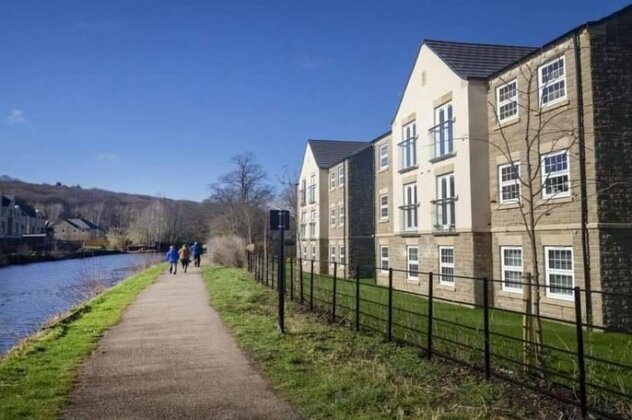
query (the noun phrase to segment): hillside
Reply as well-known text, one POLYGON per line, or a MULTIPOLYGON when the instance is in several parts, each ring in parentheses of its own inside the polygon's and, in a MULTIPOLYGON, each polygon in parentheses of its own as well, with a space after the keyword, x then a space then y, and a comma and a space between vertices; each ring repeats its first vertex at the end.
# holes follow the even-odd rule
POLYGON ((15 196, 19 201, 24 202, 42 211, 53 224, 63 218, 72 217, 81 217, 89 220, 112 234, 128 236, 138 242, 157 240, 172 241, 183 235, 189 236, 193 235, 197 238, 203 239, 208 229, 210 212, 207 204, 184 200, 178 200, 134 194, 114 192, 95 188, 85 189, 78 186, 74 186, 28 183, 5 176, 0 176, 0 194, 15 196))

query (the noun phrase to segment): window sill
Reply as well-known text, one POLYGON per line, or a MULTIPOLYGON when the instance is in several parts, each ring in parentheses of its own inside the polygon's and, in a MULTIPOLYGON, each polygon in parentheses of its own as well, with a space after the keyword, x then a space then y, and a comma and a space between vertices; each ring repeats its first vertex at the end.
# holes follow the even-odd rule
POLYGON ((444 155, 433 158, 428 161, 431 163, 435 163, 443 161, 451 158, 456 156, 456 152, 452 152, 444 155))
POLYGON ((419 232, 417 231, 403 231, 399 234, 403 237, 419 237, 421 236, 419 232))
POLYGON ((536 113, 536 115, 540 115, 569 105, 570 101, 569 99, 561 99, 561 100, 545 105, 540 108, 539 112, 536 113))
POLYGON ((416 285, 420 284, 420 279, 418 278, 408 278, 407 277, 406 282, 412 284, 416 284, 416 285))
POLYGON ((438 284, 437 282, 437 287, 441 290, 452 291, 452 292, 456 291, 456 289, 455 284, 441 283, 440 281, 438 284))
POLYGON ((387 223, 391 220, 387 219, 380 219, 379 218, 378 223, 387 223))
POLYGON ((496 210, 508 210, 520 208, 520 203, 518 202, 506 202, 499 204, 499 205, 496 210))
POLYGON ((498 131, 505 128, 518 124, 522 120, 518 117, 513 117, 515 118, 508 119, 504 121, 502 121, 495 125, 493 129, 494 131, 498 131))
POLYGON ((389 167, 387 165, 386 167, 380 168, 378 171, 378 173, 380 173, 388 171, 389 167))
POLYGON ((398 170, 398 173, 402 174, 408 172, 418 169, 419 167, 418 165, 414 165, 409 167, 401 169, 398 170))
POLYGON ((559 305, 571 308, 575 306, 574 303, 574 299, 573 295, 567 296, 569 295, 556 295, 546 294, 542 299, 542 303, 552 304, 555 305, 559 305))
POLYGON ((554 204, 565 203, 569 203, 574 201, 573 196, 553 196, 548 198, 544 197, 543 197, 539 200, 539 204, 545 204, 550 202, 550 203, 554 204))
POLYGON ((433 230, 432 234, 434 235, 432 236, 457 236, 460 234, 456 231, 455 227, 453 230, 442 230, 444 231, 437 230, 433 230))
POLYGON ((511 298, 518 298, 522 296, 523 294, 523 290, 521 289, 501 289, 499 292, 499 296, 501 296, 511 298))

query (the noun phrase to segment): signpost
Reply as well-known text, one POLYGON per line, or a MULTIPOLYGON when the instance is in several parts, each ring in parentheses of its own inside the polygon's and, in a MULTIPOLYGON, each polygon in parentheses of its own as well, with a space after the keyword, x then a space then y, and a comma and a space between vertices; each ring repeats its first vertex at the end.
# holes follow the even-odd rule
POLYGON ((285 278, 284 237, 284 231, 289 229, 290 221, 290 215, 288 210, 270 210, 270 231, 279 231, 278 265, 277 274, 278 307, 278 326, 281 333, 284 333, 284 304, 285 278))

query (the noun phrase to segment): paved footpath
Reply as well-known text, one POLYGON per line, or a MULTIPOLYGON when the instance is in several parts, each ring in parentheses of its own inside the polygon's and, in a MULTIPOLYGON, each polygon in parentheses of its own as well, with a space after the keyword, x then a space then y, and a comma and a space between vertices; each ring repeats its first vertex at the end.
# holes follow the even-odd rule
POLYGON ((179 270, 177 275, 163 274, 128 307, 121 322, 106 333, 97 348, 81 369, 78 381, 64 414, 65 419, 296 419, 300 418, 288 404, 275 396, 267 382, 251 364, 236 344, 229 330, 225 327, 216 311, 209 304, 209 295, 198 269, 192 268, 185 274, 179 270))

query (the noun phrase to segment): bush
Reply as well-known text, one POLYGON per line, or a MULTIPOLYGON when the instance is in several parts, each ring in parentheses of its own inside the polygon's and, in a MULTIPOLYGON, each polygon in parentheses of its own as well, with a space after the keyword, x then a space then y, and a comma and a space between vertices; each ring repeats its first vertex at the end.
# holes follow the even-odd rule
POLYGON ((206 245, 209 259, 214 264, 223 266, 240 267, 244 267, 245 263, 245 259, 246 243, 245 239, 235 235, 212 237, 206 245))

